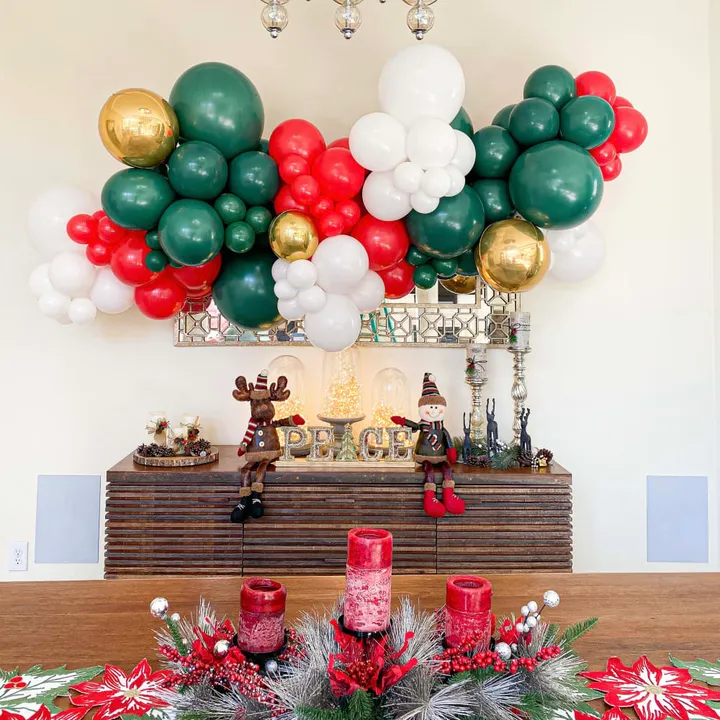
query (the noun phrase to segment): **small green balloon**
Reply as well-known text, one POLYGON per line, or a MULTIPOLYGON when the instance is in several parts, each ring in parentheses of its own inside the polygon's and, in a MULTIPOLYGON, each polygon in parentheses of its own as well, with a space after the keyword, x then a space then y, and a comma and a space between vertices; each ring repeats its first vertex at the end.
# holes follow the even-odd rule
POLYGON ((427 263, 431 258, 426 254, 413 245, 411 245, 408 250, 405 259, 408 263, 416 267, 427 263))
POLYGON ((261 206, 255 206, 248 209, 245 220, 255 233, 263 233, 267 232, 273 218, 273 214, 268 208, 261 206))
POLYGON ((425 264, 415 268, 413 275, 413 281, 418 288, 425 289, 430 289, 436 285, 438 278, 438 274, 432 264, 425 264))
POLYGON ((217 307, 224 317, 237 326, 244 329, 257 330, 269 329, 279 324, 282 320, 277 307, 277 299, 274 293, 275 280, 272 275, 272 266, 277 257, 269 252, 256 250, 240 255, 232 253, 223 258, 223 264, 220 274, 213 285, 213 298, 217 307))
POLYGON ((472 183, 471 187, 476 191, 482 202, 485 210, 487 224, 491 224, 499 221, 513 217, 515 210, 510 196, 508 184, 507 180, 497 179, 484 179, 472 183))
POLYGON ((452 128, 461 132, 472 138, 474 131, 472 121, 467 111, 464 107, 461 107, 460 111, 451 123, 452 128))
POLYGON ((474 247, 458 256, 458 267, 457 274, 463 276, 470 277, 477 276, 479 272, 475 262, 475 258, 474 247))
POLYGON ((225 230, 225 244, 228 249, 239 254, 245 253, 251 250, 255 243, 255 233, 252 227, 248 223, 241 221, 230 224, 225 230))
POLYGON ((480 178, 506 178, 520 154, 520 149, 510 133, 502 127, 491 125, 477 131, 472 138, 476 151, 476 158, 474 169, 480 178))
POLYGON ((159 233, 156 231, 150 231, 146 233, 145 240, 146 245, 153 250, 160 250, 161 248, 159 237, 159 233))
POLYGON ((187 142, 173 151, 168 162, 168 180, 177 193, 183 197, 205 200, 210 200, 216 197, 223 191, 228 179, 228 165, 223 155, 218 149, 206 142, 198 141, 187 142))
POLYGON ((558 111, 550 102, 539 98, 530 98, 519 102, 511 113, 509 131, 518 144, 526 147, 553 140, 558 136, 560 128, 560 119, 558 111))
POLYGON ((509 130, 509 123, 510 115, 517 104, 510 104, 501 109, 495 116, 492 121, 492 125, 500 126, 506 130, 509 130))
POLYGON ((280 182, 277 164, 269 155, 256 151, 244 153, 233 159, 230 164, 229 185, 230 191, 239 197, 248 205, 263 205, 271 203, 278 191, 280 182))
POLYGON ((431 263, 438 276, 442 278, 448 278, 453 276, 457 273, 459 262, 457 256, 456 258, 440 259, 433 259, 431 263))
POLYGON ((259 143, 254 149, 260 152, 264 153, 269 154, 269 140, 264 138, 259 141, 259 143))
POLYGON ((445 259, 456 257, 475 245, 479 239, 485 226, 485 213, 482 202, 474 190, 466 185, 458 195, 441 198, 437 209, 430 214, 423 214, 413 211, 406 217, 406 228, 413 245, 432 258, 445 259))
POLYGON ((145 265, 147 269, 153 272, 160 272, 165 269, 168 263, 168 258, 165 253, 159 250, 152 250, 145 258, 145 265))
POLYGON ((589 219, 597 209, 603 196, 604 183, 599 166, 588 152, 574 144, 562 141, 551 141, 534 146, 523 153, 513 167, 509 181, 510 194, 517 211, 527 220, 541 228, 566 229, 579 225, 589 219))
POLYGON ((125 228, 152 230, 157 226, 161 216, 175 198, 175 194, 167 179, 153 170, 132 168, 117 172, 106 181, 102 191, 101 202, 103 210, 113 222, 125 228))
POLYGON ((238 197, 230 193, 223 193, 214 201, 214 208, 225 224, 229 224, 244 220, 247 212, 247 208, 244 202, 238 197))
POLYGON ((159 235, 162 248, 171 259, 184 266, 199 266, 211 260, 222 248, 224 241, 224 227, 221 219, 212 206, 205 202, 193 199, 185 199, 174 202, 162 216, 159 226, 159 235))
POLYGON ((560 114, 560 127, 562 139, 576 144, 585 149, 592 149, 604 143, 612 134, 615 124, 615 114, 611 105, 605 100, 599 97, 588 95, 573 99, 564 106, 560 114))
POLYGON ((549 65, 538 68, 530 75, 524 86, 524 98, 540 98, 550 102, 558 111, 577 95, 576 83, 572 74, 563 67, 555 65, 549 65))
POLYGON ((175 262, 174 260, 170 259, 169 261, 169 265, 173 268, 178 269, 184 266, 180 263, 175 262))

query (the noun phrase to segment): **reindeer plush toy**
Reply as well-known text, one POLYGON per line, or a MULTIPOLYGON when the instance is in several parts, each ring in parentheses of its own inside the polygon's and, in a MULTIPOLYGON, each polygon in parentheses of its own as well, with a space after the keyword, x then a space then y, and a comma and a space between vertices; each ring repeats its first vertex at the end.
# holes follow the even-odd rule
POLYGON ((282 452, 277 427, 303 425, 305 420, 299 415, 274 421, 275 411, 273 401, 281 402, 288 399, 291 393, 286 388, 288 379, 283 375, 268 388, 268 373, 265 369, 258 375, 256 384, 248 384, 244 376, 238 377, 235 382, 237 389, 233 391, 233 397, 240 402, 250 401, 251 417, 243 440, 238 450, 238 456, 244 456, 246 463, 240 470, 241 480, 240 501, 231 514, 231 522, 242 523, 249 517, 259 519, 265 514, 261 497, 265 474, 271 463, 279 458, 282 452), (255 478, 251 485, 250 476, 255 470, 255 478))

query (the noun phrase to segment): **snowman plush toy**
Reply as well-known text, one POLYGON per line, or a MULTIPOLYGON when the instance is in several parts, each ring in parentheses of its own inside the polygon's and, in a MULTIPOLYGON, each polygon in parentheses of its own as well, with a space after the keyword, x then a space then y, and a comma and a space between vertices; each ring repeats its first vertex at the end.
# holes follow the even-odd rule
POLYGON ((415 462, 423 467, 425 477, 424 494, 424 511, 429 517, 440 518, 448 512, 457 515, 465 512, 465 502, 455 494, 455 485, 451 467, 457 458, 457 452, 450 435, 443 425, 447 406, 445 398, 440 395, 433 375, 425 372, 422 393, 418 401, 419 424, 396 415, 391 418, 394 423, 419 433, 415 448, 415 462), (443 479, 442 501, 437 496, 437 486, 435 482, 435 468, 440 467, 443 479))

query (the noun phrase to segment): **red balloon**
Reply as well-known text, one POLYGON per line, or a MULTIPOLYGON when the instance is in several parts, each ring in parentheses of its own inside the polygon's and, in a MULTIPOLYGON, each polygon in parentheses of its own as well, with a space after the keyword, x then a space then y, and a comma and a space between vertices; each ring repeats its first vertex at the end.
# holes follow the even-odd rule
POLYGON ((614 129, 610 139, 617 149, 618 153, 626 153, 631 152, 639 148, 646 139, 648 131, 648 124, 646 119, 639 111, 634 108, 628 107, 619 107, 615 112, 616 120, 614 129))
POLYGON ((635 107, 630 101, 625 98, 621 96, 617 96, 613 104, 613 108, 616 109, 620 107, 635 107))
POLYGON ((370 270, 379 271, 387 270, 397 265, 406 256, 410 243, 409 237, 402 221, 385 222, 370 215, 365 215, 351 233, 364 247, 368 255, 370 266, 370 270))
POLYGON ((339 147, 340 148, 349 149, 349 137, 344 137, 334 141, 328 145, 328 149, 339 147))
POLYGON ((361 209, 357 202, 353 200, 346 200, 336 204, 335 209, 336 212, 343 216, 345 223, 346 231, 348 231, 355 227, 361 217, 361 209))
POLYGON ((176 281, 170 273, 164 272, 148 283, 135 289, 135 302, 140 311, 151 319, 168 319, 179 313, 185 302, 187 295, 186 289, 176 281))
POLYGON ((291 155, 299 155, 311 163, 325 150, 325 141, 318 128, 308 121, 301 119, 290 119, 277 126, 269 138, 269 155, 278 162, 291 155))
POLYGON ((622 168, 622 161, 619 155, 610 162, 600 168, 605 181, 611 181, 616 179, 620 175, 622 168))
POLYGON ((279 174, 284 182, 290 184, 296 178, 302 175, 309 175, 311 170, 310 164, 306 159, 299 155, 289 155, 281 160, 279 164, 279 174))
POLYGON ((98 241, 88 245, 85 252, 88 260, 95 266, 105 266, 110 264, 113 252, 112 248, 108 244, 98 241))
POLYGON ((410 293, 414 288, 413 275, 415 268, 406 261, 402 259, 398 264, 387 270, 378 273, 383 281, 385 288, 385 298, 390 299, 399 299, 404 297, 410 293))
POLYGON ((320 197, 318 201, 311 207, 311 214, 317 219, 334 210, 335 205, 331 199, 326 197, 320 197))
POLYGON ((603 73, 598 71, 589 71, 577 76, 576 81, 577 92, 578 96, 592 95, 600 97, 604 99, 612 105, 616 99, 616 88, 614 83, 610 77, 603 73))
POLYGON ((295 200, 288 185, 284 185, 280 189, 274 200, 274 208, 277 215, 283 212, 294 210, 305 212, 306 208, 295 200))
POLYGON ((317 224, 318 231, 321 239, 332 237, 343 234, 345 231, 345 221, 344 217, 335 211, 331 211, 324 214, 319 220, 317 224))
POLYGON ((207 298, 212 292, 212 288, 209 284, 202 287, 195 289, 187 289, 187 300, 199 300, 207 298))
POLYGON ((312 175, 319 181, 322 194, 335 201, 349 200, 359 193, 362 188, 365 177, 365 170, 357 163, 348 149, 340 148, 331 148, 322 153, 313 166, 312 175))
POLYGON ((319 182, 315 178, 310 175, 301 175, 291 182, 290 189, 293 199, 300 204, 306 207, 314 203, 318 200, 320 192, 319 182))
POLYGON ((158 273, 150 271, 145 264, 145 258, 151 251, 142 238, 136 237, 130 237, 114 249, 111 261, 111 268, 115 276, 123 283, 133 286, 141 286, 157 278, 158 273))
MULTIPOLYGON (((171 268, 171 273, 178 282, 190 291, 195 291, 205 288, 210 288, 218 276, 222 266, 222 258, 220 252, 209 261, 199 266, 184 266, 180 268, 171 268)), ((188 297, 194 297, 189 292, 188 297)))
POLYGON ((102 218, 106 216, 106 214, 103 210, 99 210, 92 214, 92 217, 99 221, 102 218))
POLYGON ((68 235, 74 242, 85 245, 96 240, 97 236, 98 220, 88 214, 79 214, 70 218, 66 226, 66 231, 68 235))
POLYGON ((127 238, 127 231, 114 223, 109 217, 105 216, 99 219, 97 232, 99 240, 100 240, 111 245, 117 244, 127 238))
POLYGON ((599 166, 606 165, 617 157, 617 151, 612 142, 608 141, 599 146, 588 151, 596 161, 599 166))

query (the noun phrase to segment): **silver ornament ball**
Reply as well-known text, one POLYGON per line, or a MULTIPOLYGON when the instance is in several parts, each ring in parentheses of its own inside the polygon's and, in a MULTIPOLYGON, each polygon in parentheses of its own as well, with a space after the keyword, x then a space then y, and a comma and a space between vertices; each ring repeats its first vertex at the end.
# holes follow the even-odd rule
POLYGON ((213 652, 216 658, 221 659, 225 658, 228 654, 230 650, 230 643, 227 639, 222 639, 217 641, 214 647, 213 652))
POLYGON ((275 674, 278 670, 278 664, 276 660, 270 658, 265 664, 265 671, 269 674, 275 674))
POLYGON ((150 604, 150 612, 152 616, 156 618, 163 619, 166 617, 169 606, 169 603, 167 599, 163 597, 155 597, 150 604))
POLYGON ((557 607, 560 603, 560 596, 555 590, 549 590, 544 593, 543 598, 544 602, 547 607, 553 608, 557 607))
POLYGON ((511 657, 512 653, 511 646, 504 642, 500 642, 495 645, 495 650, 498 654, 501 660, 507 661, 511 657))
POLYGON ((181 619, 181 617, 179 613, 175 612, 176 613, 171 614, 170 619, 174 622, 176 623, 180 621, 181 619))

